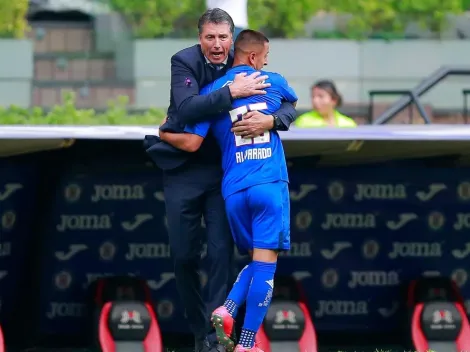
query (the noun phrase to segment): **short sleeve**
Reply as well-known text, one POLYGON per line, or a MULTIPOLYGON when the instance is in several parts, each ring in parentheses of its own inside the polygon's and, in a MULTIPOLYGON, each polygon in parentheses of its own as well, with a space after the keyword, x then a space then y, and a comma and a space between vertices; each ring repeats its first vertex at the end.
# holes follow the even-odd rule
MULTIPOLYGON (((197 135, 204 138, 207 136, 209 130, 211 125, 210 121, 204 121, 199 123, 191 125, 186 125, 184 131, 184 132, 197 135)), ((212 83, 203 87, 200 92, 200 95, 206 95, 210 93, 211 93, 213 84, 212 83)))
POLYGON ((184 132, 197 135, 204 138, 206 137, 210 128, 211 124, 209 121, 205 121, 192 125, 186 125, 184 131, 184 132))
POLYGON ((212 86, 213 88, 213 83, 211 83, 207 85, 202 88, 200 92, 200 95, 206 95, 212 92, 213 91, 212 86))
POLYGON ((279 74, 276 74, 271 77, 279 88, 282 95, 285 100, 291 103, 297 102, 298 98, 295 92, 290 86, 287 81, 283 76, 279 74))

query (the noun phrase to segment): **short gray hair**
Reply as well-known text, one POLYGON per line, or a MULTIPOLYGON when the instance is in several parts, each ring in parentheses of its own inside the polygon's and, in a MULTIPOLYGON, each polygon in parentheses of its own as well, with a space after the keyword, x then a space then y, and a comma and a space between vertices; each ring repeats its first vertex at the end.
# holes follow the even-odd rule
POLYGON ((233 20, 229 14, 225 11, 219 8, 214 8, 212 9, 208 9, 200 18, 198 22, 198 26, 199 34, 202 34, 203 26, 208 23, 221 24, 225 23, 229 25, 231 33, 233 34, 235 28, 233 20))

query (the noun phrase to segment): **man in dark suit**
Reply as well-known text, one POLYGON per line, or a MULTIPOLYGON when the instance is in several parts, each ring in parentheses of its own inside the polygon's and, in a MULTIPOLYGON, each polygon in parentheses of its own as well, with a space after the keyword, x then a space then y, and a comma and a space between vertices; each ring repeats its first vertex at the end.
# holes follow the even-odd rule
MULTIPOLYGON (((186 153, 165 143, 165 132, 183 133, 185 125, 209 119, 221 112, 231 110, 232 99, 265 93, 264 89, 269 86, 263 83, 267 76, 261 77, 258 73, 248 76, 241 74, 235 78, 232 84, 205 96, 200 96, 199 92, 202 87, 224 75, 233 62, 233 54, 230 50, 233 43, 234 23, 226 11, 217 8, 208 10, 203 14, 198 23, 200 44, 180 51, 171 58, 171 80, 170 103, 167 120, 160 128, 160 138, 153 136, 146 136, 145 146, 149 155, 163 171, 163 182, 168 225, 169 240, 175 265, 175 275, 177 287, 192 331, 196 340, 196 352, 223 351, 222 346, 218 345, 212 333, 208 314, 223 303, 233 281, 232 271, 233 244, 225 213, 225 207, 221 192, 221 183, 222 175, 220 150, 213 137, 208 136, 199 150, 194 153, 186 153), (207 242, 207 255, 211 266, 208 275, 208 303, 206 308, 202 297, 198 271, 203 240, 200 227, 202 216, 206 224, 207 242)), ((234 125, 235 133, 242 135, 261 135, 264 131, 272 129, 287 130, 296 116, 295 108, 290 103, 285 103, 275 115, 267 115, 257 112, 248 113, 242 123, 234 125)))

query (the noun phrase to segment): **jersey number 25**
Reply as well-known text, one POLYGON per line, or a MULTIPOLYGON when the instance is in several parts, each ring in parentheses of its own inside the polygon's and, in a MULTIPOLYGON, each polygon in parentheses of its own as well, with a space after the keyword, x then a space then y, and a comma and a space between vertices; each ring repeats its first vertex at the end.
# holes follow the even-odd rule
MULTIPOLYGON (((258 103, 242 106, 230 111, 230 115, 232 123, 242 120, 244 115, 248 112, 251 111, 265 110, 268 108, 266 102, 261 102, 263 103, 258 103)), ((240 136, 235 135, 235 144, 237 147, 247 145, 267 143, 271 142, 270 141, 270 135, 269 131, 267 131, 260 136, 253 138, 244 138, 240 136)))

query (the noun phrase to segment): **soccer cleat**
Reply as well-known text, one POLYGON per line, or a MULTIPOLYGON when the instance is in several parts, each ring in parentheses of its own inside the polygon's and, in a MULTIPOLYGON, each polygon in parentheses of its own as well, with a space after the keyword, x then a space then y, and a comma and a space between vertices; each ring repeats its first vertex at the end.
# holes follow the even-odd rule
POLYGON ((260 348, 256 346, 256 343, 255 346, 249 349, 245 348, 241 345, 237 345, 234 351, 235 352, 264 352, 264 351, 260 349, 260 348))
POLYGON ((227 309, 222 305, 213 312, 211 317, 211 321, 215 330, 217 339, 220 344, 224 346, 227 352, 234 352, 235 342, 231 337, 234 330, 234 320, 232 316, 228 313, 227 309))

